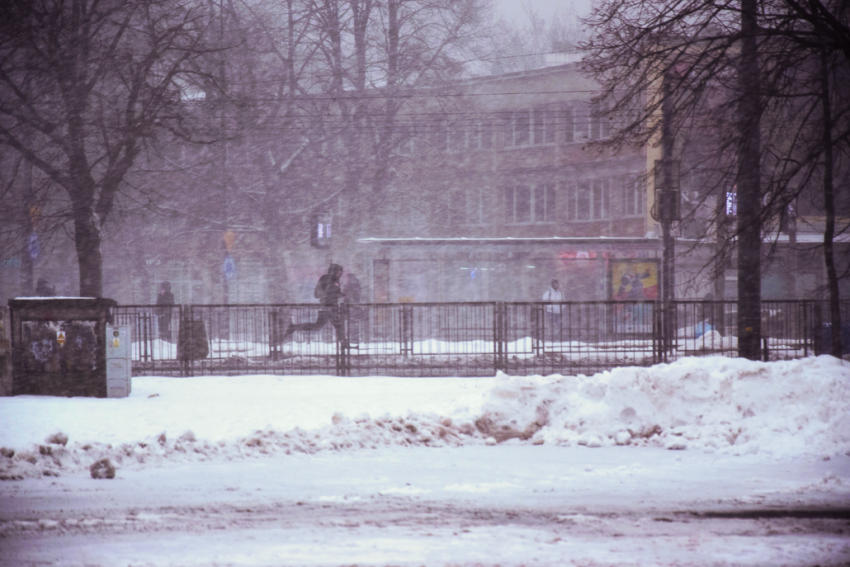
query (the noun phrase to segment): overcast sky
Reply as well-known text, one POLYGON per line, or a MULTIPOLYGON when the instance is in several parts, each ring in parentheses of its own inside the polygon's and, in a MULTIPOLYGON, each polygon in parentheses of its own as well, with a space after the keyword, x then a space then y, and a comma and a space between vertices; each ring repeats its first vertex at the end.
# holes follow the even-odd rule
POLYGON ((525 24, 526 12, 524 8, 527 5, 541 16, 547 19, 556 14, 563 16, 575 13, 581 16, 587 15, 592 0, 494 0, 503 18, 510 21, 521 21, 525 24))

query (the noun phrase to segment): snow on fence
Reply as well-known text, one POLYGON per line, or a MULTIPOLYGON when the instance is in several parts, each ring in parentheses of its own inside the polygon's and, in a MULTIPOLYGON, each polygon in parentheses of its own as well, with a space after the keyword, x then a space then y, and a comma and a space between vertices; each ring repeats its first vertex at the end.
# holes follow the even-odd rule
MULTIPOLYGON (((736 356, 736 303, 715 301, 675 301, 671 308, 671 331, 665 339, 662 329, 662 305, 657 302, 566 302, 557 304, 534 302, 421 303, 345 305, 324 313, 317 304, 187 305, 127 305, 114 308, 115 323, 130 326, 133 339, 133 373, 166 375, 229 374, 257 373, 416 376, 490 376, 500 371, 516 375, 563 373, 591 373, 620 366, 649 365, 686 356, 721 355, 736 356), (328 320, 322 328, 285 333, 290 324, 316 322, 321 318, 328 320)), ((762 303, 763 358, 772 360, 800 358, 818 352, 826 305, 818 301, 767 301, 762 303)), ((850 301, 841 308, 850 316, 850 301)))

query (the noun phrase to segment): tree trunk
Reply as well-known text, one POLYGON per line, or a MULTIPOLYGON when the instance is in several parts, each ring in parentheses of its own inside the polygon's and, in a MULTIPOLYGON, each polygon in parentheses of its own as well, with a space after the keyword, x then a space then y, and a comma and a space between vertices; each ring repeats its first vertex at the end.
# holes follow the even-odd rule
POLYGON ((79 295, 83 297, 102 297, 103 291, 101 236, 100 228, 94 215, 88 207, 75 207, 74 214, 75 243, 79 268, 79 295))
POLYGON ((839 285, 834 255, 835 217, 835 210, 833 176, 833 149, 831 133, 832 114, 830 100, 829 70, 826 49, 821 49, 821 94, 823 114, 824 172, 824 201, 825 217, 824 244, 824 256, 827 274, 827 282, 829 293, 831 332, 830 353, 839 358, 842 356, 842 342, 839 285))
POLYGON ((760 359, 761 325, 761 224, 760 157, 760 124, 761 106, 759 84, 759 68, 756 38, 757 28, 757 11, 756 0, 742 0, 741 11, 741 57, 738 71, 740 88, 739 119, 741 142, 737 179, 738 191, 738 213, 737 222, 738 244, 738 356, 756 360, 760 359))

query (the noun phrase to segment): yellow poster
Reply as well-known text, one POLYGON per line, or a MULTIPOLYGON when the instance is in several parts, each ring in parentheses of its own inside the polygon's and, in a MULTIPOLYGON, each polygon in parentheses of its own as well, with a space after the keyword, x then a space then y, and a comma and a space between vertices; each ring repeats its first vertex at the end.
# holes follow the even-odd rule
POLYGON ((611 299, 620 301, 627 300, 656 300, 659 296, 659 264, 657 260, 621 260, 611 259, 610 264, 611 299))

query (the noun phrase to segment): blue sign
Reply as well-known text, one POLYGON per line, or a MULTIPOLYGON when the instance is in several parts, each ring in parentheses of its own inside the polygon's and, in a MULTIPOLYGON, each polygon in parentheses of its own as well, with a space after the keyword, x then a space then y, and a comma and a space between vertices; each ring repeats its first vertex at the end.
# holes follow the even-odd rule
POLYGON ((222 268, 223 274, 227 280, 231 280, 236 274, 236 267, 235 262, 230 254, 226 254, 224 262, 222 268))
POLYGON ((28 251, 30 256, 33 260, 37 259, 40 253, 40 244, 36 233, 34 232, 29 236, 28 243, 28 251))

